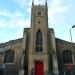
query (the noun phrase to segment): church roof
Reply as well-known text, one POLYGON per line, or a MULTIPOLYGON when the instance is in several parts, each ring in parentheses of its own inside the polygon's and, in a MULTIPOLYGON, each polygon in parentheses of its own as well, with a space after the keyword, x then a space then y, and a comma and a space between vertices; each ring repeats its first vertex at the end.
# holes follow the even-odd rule
POLYGON ((11 40, 7 42, 3 43, 0 44, 0 48, 1 48, 10 44, 12 44, 18 42, 22 42, 22 39, 24 38, 18 38, 20 39, 11 40))

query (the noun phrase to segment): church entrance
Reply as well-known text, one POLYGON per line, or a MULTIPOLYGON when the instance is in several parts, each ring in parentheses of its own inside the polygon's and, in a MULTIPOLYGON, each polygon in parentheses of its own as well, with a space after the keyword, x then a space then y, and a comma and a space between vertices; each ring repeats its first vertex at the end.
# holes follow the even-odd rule
POLYGON ((35 63, 35 75, 44 75, 44 66, 43 62, 39 61, 38 61, 36 62, 35 63))

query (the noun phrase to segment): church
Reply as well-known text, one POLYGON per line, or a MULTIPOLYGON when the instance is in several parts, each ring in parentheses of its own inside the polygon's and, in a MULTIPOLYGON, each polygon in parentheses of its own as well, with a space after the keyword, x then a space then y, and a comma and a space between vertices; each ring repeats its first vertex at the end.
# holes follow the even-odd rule
POLYGON ((31 23, 30 21, 31 27, 29 28, 24 28, 23 37, 24 38, 15 39, 17 40, 12 40, 8 42, 0 44, 0 75, 75 75, 75 66, 74 68, 75 64, 75 43, 72 43, 55 37, 55 33, 53 28, 48 28, 48 7, 47 2, 46 0, 45 5, 40 5, 42 4, 36 5, 35 6, 34 1, 32 1, 31 12, 31 23))

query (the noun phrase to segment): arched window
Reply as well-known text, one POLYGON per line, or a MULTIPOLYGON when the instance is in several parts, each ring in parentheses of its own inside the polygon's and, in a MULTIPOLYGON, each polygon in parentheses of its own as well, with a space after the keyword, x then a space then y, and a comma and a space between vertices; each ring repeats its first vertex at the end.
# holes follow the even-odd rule
POLYGON ((43 38, 42 33, 39 29, 36 34, 36 52, 42 52, 43 50, 43 38))
POLYGON ((38 12, 38 16, 42 16, 41 12, 38 12))
POLYGON ((14 58, 15 54, 14 51, 10 50, 6 51, 5 52, 4 63, 13 63, 14 62, 14 58))
POLYGON ((63 58, 64 64, 67 64, 72 63, 72 51, 70 50, 67 50, 63 51, 63 58))

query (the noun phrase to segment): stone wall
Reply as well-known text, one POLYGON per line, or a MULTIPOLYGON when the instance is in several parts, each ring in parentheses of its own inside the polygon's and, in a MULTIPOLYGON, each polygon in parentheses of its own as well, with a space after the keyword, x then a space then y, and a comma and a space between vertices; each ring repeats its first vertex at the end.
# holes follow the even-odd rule
POLYGON ((23 51, 22 46, 22 38, 20 39, 14 40, 4 43, 0 44, 0 48, 4 48, 2 49, 6 50, 2 52, 0 52, 0 64, 4 64, 5 68, 4 66, 3 71, 4 75, 18 75, 18 73, 20 68, 21 60, 21 56, 23 51), (14 61, 13 63, 4 63, 4 58, 5 52, 6 51, 9 51, 7 50, 11 50, 15 52, 14 61))
POLYGON ((75 71, 74 73, 75 67, 75 43, 73 43, 63 40, 56 38, 56 48, 57 52, 58 62, 59 65, 58 65, 60 73, 60 75, 64 75, 62 74, 65 73, 67 71, 67 67, 65 63, 64 65, 63 58, 63 51, 67 50, 71 50, 72 54, 72 61, 74 61, 70 64, 72 64, 72 71, 73 75, 75 75, 75 71))
MULTIPOLYGON (((14 51, 15 51, 15 55, 14 62, 13 64, 5 64, 5 68, 3 69, 4 75, 18 75, 19 70, 20 68, 21 60, 21 56, 23 51, 22 46, 23 46, 22 43, 22 38, 16 40, 14 40, 4 43, 0 44, 0 49, 1 47, 0 52, 0 64, 4 64, 4 59, 5 51, 9 50, 10 49, 14 51), (4 51, 1 50, 2 48, 3 50, 4 51)), ((75 68, 74 69, 75 63, 75 43, 71 43, 60 39, 56 38, 56 49, 58 60, 58 62, 59 66, 58 64, 60 71, 63 69, 63 66, 64 68, 63 63, 62 52, 67 49, 72 50, 73 58, 73 72, 75 68), (60 67, 60 65, 61 65, 61 66, 60 67)), ((62 75, 62 74, 61 73, 61 75, 62 75)))

